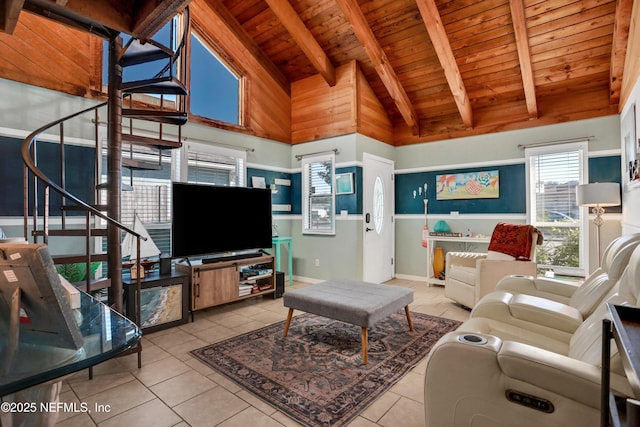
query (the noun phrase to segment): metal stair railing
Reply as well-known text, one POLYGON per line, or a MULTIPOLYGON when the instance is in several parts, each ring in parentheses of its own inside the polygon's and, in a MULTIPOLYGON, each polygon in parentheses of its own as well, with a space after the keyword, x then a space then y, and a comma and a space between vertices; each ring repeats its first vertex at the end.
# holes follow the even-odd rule
MULTIPOLYGON (((64 123, 84 114, 94 111, 96 170, 94 181, 94 192, 98 190, 98 168, 97 164, 99 144, 98 131, 98 110, 105 106, 118 109, 118 118, 123 118, 122 100, 110 100, 59 119, 45 125, 30 133, 23 141, 21 152, 24 164, 23 175, 23 197, 24 237, 28 242, 30 207, 29 198, 31 175, 33 175, 32 235, 35 243, 40 235, 46 245, 50 236, 49 223, 50 191, 52 189, 62 197, 62 231, 66 231, 66 209, 72 210, 66 204, 67 200, 75 204, 75 210, 85 211, 85 225, 82 234, 85 238, 85 259, 87 275, 86 280, 86 291, 90 293, 90 265, 96 254, 92 254, 91 241, 96 234, 92 234, 91 217, 97 217, 106 221, 107 225, 134 236, 137 241, 137 259, 140 260, 141 240, 147 240, 144 236, 67 191, 65 187, 64 123), (37 142, 40 135, 58 125, 61 150, 60 185, 52 180, 37 165, 37 142), (44 185, 43 191, 44 205, 42 209, 42 230, 38 228, 39 207, 38 202, 38 184, 41 180, 44 185)), ((149 93, 161 93, 160 110, 131 110, 132 118, 160 122, 160 139, 162 139, 162 123, 171 123, 179 126, 186 123, 185 99, 180 98, 180 107, 177 114, 164 110, 163 94, 186 95, 186 90, 179 80, 176 88, 154 86, 151 78, 148 87, 149 93)), ((173 53, 163 49, 168 56, 169 64, 153 78, 158 79, 169 70, 169 80, 174 81, 174 66, 181 65, 180 73, 185 76, 186 66, 185 61, 179 60, 185 47, 190 25, 188 6, 184 12, 186 18, 183 22, 183 36, 173 53)), ((135 321, 140 327, 141 312, 140 302, 142 267, 139 261, 135 266, 137 274, 135 321)), ((111 289, 111 302, 119 312, 122 306, 122 296, 111 289)), ((135 82, 132 92, 142 93, 144 89, 142 82, 135 82)), ((139 342, 136 348, 132 350, 138 352, 138 367, 141 368, 141 354, 142 346, 139 342)), ((120 269, 109 263, 109 277, 115 272, 120 273, 120 269)), ((120 79, 116 93, 124 94, 122 81, 120 79)), ((116 144, 121 143, 119 134, 116 138, 116 144)), ((134 124, 130 121, 130 132, 134 124)), ((58 235, 79 235, 62 233, 58 235)), ((107 30, 109 38, 112 34, 107 30)), ((114 243, 109 241, 108 247, 114 243)), ((126 49, 119 53, 124 54, 126 49)), ((95 201, 98 204, 98 196, 95 201)))
MULTIPOLYGON (((75 196, 51 179, 37 166, 36 151, 37 137, 46 131, 71 119, 89 112, 96 111, 108 104, 105 102, 54 121, 39 128, 27 136, 23 142, 21 149, 24 166, 23 182, 24 186, 23 208, 24 220, 24 237, 28 240, 29 216, 31 212, 33 220, 32 233, 37 239, 39 228, 38 219, 39 215, 38 208, 38 179, 44 183, 44 205, 42 214, 43 220, 42 227, 44 243, 48 243, 49 232, 49 189, 52 189, 62 196, 63 200, 69 200, 86 212, 87 218, 85 229, 85 235, 90 242, 91 232, 90 215, 94 215, 104 220, 108 223, 127 233, 131 234, 138 239, 146 240, 146 238, 127 226, 110 217, 98 209, 75 196), (29 203, 29 184, 30 180, 29 173, 33 174, 36 179, 33 186, 33 211, 30 212, 29 203)), ((64 140, 64 127, 61 125, 60 132, 61 145, 64 140)), ((87 251, 87 267, 91 261, 91 251, 87 251)), ((64 210, 63 212, 63 227, 64 225, 64 210)), ((65 157, 61 156, 61 162, 65 157)), ((90 290, 88 282, 87 290, 90 290)), ((89 248, 89 242, 86 247, 89 248)))
MULTIPOLYGON (((38 135, 60 124, 60 133, 61 145, 64 141, 64 127, 62 123, 83 114, 93 111, 105 106, 108 103, 102 103, 44 125, 27 136, 23 142, 21 152, 24 164, 23 175, 24 194, 23 198, 24 206, 24 237, 28 242, 29 198, 29 189, 30 173, 34 175, 33 202, 33 230, 34 242, 38 236, 38 180, 44 182, 43 234, 44 243, 48 243, 49 231, 49 206, 50 188, 62 196, 63 200, 70 200, 85 212, 86 217, 84 233, 86 240, 86 292, 90 293, 90 266, 92 259, 92 254, 90 249, 92 236, 91 215, 97 216, 118 229, 134 236, 137 241, 137 259, 140 260, 140 242, 147 239, 134 230, 105 214, 72 194, 47 176, 37 165, 36 147, 38 135)), ((135 313, 136 318, 132 319, 140 328, 141 310, 140 298, 141 290, 141 265, 138 261, 135 267, 138 273, 136 282, 135 313)), ((143 344, 139 343, 126 354, 137 352, 138 368, 142 366, 141 352, 143 344)), ((120 304, 116 304, 116 308, 121 307, 122 295, 113 295, 113 301, 120 298, 120 304)), ((92 379, 92 369, 90 368, 89 375, 92 379)), ((96 156, 98 141, 96 137, 96 156)), ((95 120, 96 128, 99 121, 95 120)), ((60 160, 65 160, 63 155, 60 160)))

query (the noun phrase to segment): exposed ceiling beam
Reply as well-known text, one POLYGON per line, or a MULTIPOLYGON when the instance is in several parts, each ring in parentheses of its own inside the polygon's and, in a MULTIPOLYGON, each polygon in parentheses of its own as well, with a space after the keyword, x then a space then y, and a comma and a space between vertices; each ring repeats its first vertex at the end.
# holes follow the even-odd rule
POLYGON ((618 104, 620 100, 625 58, 626 54, 632 14, 633 0, 618 0, 616 3, 616 9, 613 35, 610 70, 610 104, 618 104))
POLYGON ((510 0, 510 6, 518 55, 519 59, 521 74, 523 82, 527 110, 530 118, 538 118, 538 113, 535 86, 532 68, 531 57, 529 46, 525 15, 524 10, 523 0, 510 0))
POLYGON ((12 34, 17 24, 19 16, 24 4, 24 0, 0 0, 0 30, 8 34, 12 34))
POLYGON ((288 0, 266 0, 266 2, 282 24, 287 30, 297 44, 302 50, 312 64, 330 86, 335 86, 336 82, 335 70, 333 65, 322 48, 291 5, 288 0))
POLYGON ((134 13, 132 27, 132 34, 141 39, 149 39, 178 13, 182 12, 192 0, 146 0, 134 13))
POLYGON ((434 0, 416 0, 424 23, 444 72, 447 81, 464 124, 469 128, 473 127, 473 121, 471 104, 450 44, 434 0))
POLYGON ((367 54, 379 76, 397 107, 405 122, 415 136, 419 134, 419 124, 415 110, 388 59, 368 24, 365 17, 356 0, 336 0, 348 21, 350 21, 356 36, 363 45, 367 54))

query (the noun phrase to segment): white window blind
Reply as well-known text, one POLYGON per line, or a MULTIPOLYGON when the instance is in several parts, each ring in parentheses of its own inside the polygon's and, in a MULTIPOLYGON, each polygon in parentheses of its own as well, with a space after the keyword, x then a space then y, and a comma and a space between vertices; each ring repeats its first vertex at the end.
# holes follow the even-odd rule
POLYGON ((333 184, 334 180, 334 165, 335 155, 332 154, 318 156, 306 157, 302 159, 303 199, 303 233, 314 234, 335 234, 335 193, 333 184))
POLYGON ((569 221, 579 218, 579 210, 576 204, 576 188, 580 180, 580 154, 577 150, 563 153, 540 154, 532 158, 536 179, 535 197, 536 205, 536 222, 540 223, 552 221, 569 221))
POLYGON ((585 269, 585 229, 581 211, 576 202, 576 188, 584 179, 587 165, 585 159, 586 143, 577 143, 527 149, 526 152, 529 182, 528 215, 530 223, 540 229, 544 235, 544 243, 536 249, 536 260, 540 269, 553 271, 560 274, 584 275, 585 269))
POLYGON ((182 170, 186 170, 186 182, 201 183, 231 186, 245 186, 246 178, 246 152, 242 151, 200 144, 191 143, 186 145, 186 153, 187 165, 182 170))

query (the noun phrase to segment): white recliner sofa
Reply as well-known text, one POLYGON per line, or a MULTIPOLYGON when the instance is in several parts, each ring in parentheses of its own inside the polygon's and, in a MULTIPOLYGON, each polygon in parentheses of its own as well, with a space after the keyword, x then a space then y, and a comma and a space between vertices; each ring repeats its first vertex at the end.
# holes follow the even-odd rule
POLYGON ((602 282, 612 274, 618 277, 626 265, 626 261, 613 268, 621 270, 610 272, 616 256, 627 247, 631 247, 640 243, 640 233, 636 233, 618 237, 611 241, 603 252, 601 265, 581 283, 544 277, 513 275, 502 278, 496 286, 496 291, 502 291, 514 294, 530 295, 547 299, 572 306, 578 308, 584 317, 588 316, 595 308, 600 300, 609 290, 606 286, 602 286, 602 282))
MULTIPOLYGON (((515 336, 522 336, 521 340, 553 350, 558 350, 555 340, 559 340, 561 349, 565 348, 574 332, 594 311, 606 298, 618 291, 619 281, 629 262, 631 255, 640 243, 640 234, 617 238, 606 248, 604 260, 601 267, 588 277, 580 287, 568 282, 564 287, 576 289, 570 299, 565 303, 542 297, 498 290, 487 295, 477 303, 463 329, 473 331, 487 333, 511 339, 515 336), (533 335, 523 334, 521 329, 543 335, 541 339, 533 335)), ((508 277, 499 282, 498 289, 507 288, 503 283, 517 284, 516 288, 544 280, 531 277, 508 277)), ((561 290, 559 281, 555 286, 561 290)))
MULTIPOLYGON (((531 332, 523 328, 513 327, 513 336, 506 338, 471 330, 467 324, 472 318, 455 331, 444 335, 431 351, 427 361, 424 386, 426 426, 430 427, 453 426, 581 426, 598 426, 600 421, 600 402, 602 318, 608 318, 607 304, 640 306, 640 245, 632 253, 627 266, 609 294, 571 335, 565 349, 546 350, 542 344, 545 339, 544 334, 531 332), (536 346, 522 341, 537 342, 536 346)), ((612 344, 611 375, 611 389, 619 394, 631 397, 632 393, 614 344, 612 344)))

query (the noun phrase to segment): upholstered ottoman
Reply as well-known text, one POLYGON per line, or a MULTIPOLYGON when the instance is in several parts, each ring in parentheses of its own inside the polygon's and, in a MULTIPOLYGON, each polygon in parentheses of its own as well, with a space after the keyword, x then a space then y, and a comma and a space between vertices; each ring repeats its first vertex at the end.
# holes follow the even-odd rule
POLYGON ((388 285, 383 285, 347 279, 335 279, 307 286, 307 287, 286 292, 283 297, 283 303, 289 310, 283 336, 287 336, 294 309, 356 325, 361 327, 362 353, 363 364, 368 364, 368 329, 376 323, 404 307, 410 331, 414 331, 408 306, 413 300, 413 290, 406 288, 388 285))

